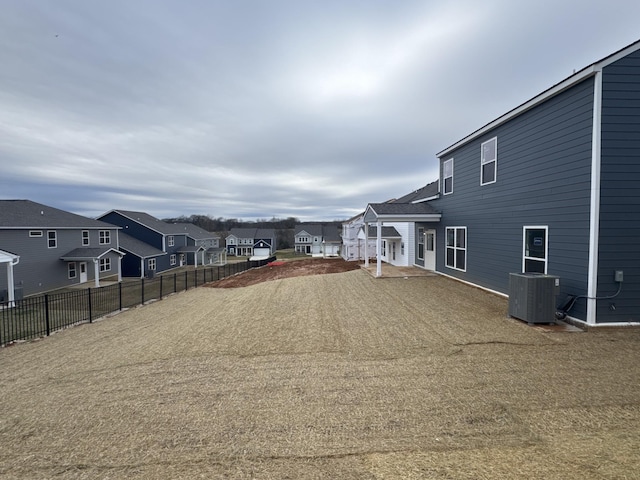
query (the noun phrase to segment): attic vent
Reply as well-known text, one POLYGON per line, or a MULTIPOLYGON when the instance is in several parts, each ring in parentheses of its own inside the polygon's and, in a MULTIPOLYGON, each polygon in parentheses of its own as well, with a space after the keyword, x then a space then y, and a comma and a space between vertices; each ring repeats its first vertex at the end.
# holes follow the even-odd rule
POLYGON ((40 230, 32 230, 34 231, 29 231, 29 237, 41 237, 43 236, 43 232, 40 230))

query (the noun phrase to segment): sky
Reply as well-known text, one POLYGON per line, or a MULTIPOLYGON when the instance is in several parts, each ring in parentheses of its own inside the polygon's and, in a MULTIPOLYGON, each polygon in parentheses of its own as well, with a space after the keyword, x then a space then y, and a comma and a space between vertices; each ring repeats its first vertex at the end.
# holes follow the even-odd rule
POLYGON ((0 0, 0 199, 27 199, 92 218, 113 209, 143 211, 159 218, 199 215, 250 220, 294 217, 306 221, 346 219, 364 210, 368 204, 397 198, 438 179, 437 153, 494 119, 583 68, 640 39, 640 3, 636 0, 536 0, 432 1, 384 0, 0 0))

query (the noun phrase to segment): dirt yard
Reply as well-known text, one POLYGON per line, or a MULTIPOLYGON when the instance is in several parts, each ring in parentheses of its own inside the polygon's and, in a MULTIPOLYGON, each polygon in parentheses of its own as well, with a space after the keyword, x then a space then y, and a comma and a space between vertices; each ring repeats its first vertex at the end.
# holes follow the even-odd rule
POLYGON ((362 270, 340 273, 279 279, 241 288, 197 288, 43 340, 0 349, 0 478, 32 479, 194 479, 640 479, 640 330, 605 330, 571 333, 534 328, 506 316, 506 300, 441 277, 376 279, 362 270))

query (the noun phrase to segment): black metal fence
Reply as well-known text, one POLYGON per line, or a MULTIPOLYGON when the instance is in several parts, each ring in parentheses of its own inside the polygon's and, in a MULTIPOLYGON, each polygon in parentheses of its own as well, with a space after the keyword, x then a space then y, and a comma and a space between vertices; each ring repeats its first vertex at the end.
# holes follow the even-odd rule
POLYGON ((121 282, 103 287, 82 289, 61 293, 52 293, 24 298, 18 301, 12 306, 7 303, 0 304, 0 347, 19 340, 27 340, 47 336, 56 331, 74 325, 91 322, 106 315, 162 298, 168 295, 190 289, 243 272, 252 268, 262 267, 276 258, 272 257, 262 260, 233 263, 216 267, 206 267, 170 274, 159 275, 152 278, 121 282))

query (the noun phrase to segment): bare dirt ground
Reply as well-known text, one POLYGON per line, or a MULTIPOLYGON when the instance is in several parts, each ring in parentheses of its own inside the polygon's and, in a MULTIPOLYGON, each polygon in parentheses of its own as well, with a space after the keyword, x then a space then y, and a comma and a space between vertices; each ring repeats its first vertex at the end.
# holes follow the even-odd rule
POLYGON ((262 268, 254 269, 207 285, 216 288, 231 288, 242 287, 252 285, 266 281, 303 276, 333 273, 340 273, 353 270, 358 270, 361 265, 357 262, 348 262, 341 259, 306 258, 291 260, 277 261, 262 268))
POLYGON ((579 333, 545 331, 506 317, 506 300, 442 277, 376 279, 362 270, 343 273, 286 278, 235 289, 197 288, 95 323, 69 329, 47 339, 0 349, 0 478, 131 479, 526 479, 640 479, 640 366, 638 360, 640 330, 601 330, 579 333))

